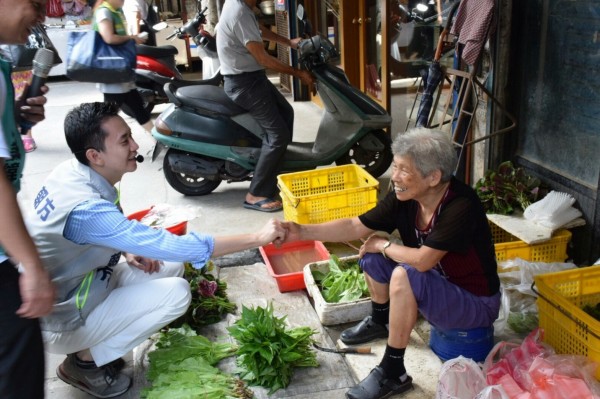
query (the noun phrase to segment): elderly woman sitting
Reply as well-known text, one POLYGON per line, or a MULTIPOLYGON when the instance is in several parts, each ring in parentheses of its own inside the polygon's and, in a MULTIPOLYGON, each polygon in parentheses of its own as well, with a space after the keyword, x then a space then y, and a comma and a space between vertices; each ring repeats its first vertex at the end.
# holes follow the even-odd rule
POLYGON ((499 282, 493 242, 485 212, 474 190, 451 175, 456 163, 456 153, 448 134, 424 128, 417 128, 397 136, 392 146, 394 156, 392 175, 393 190, 376 207, 362 215, 315 225, 301 225, 291 222, 286 223, 287 232, 286 241, 309 240, 340 242, 366 238, 359 252, 360 260, 372 299, 372 314, 353 327, 342 332, 340 339, 350 345, 363 343, 378 338, 388 337, 386 350, 380 364, 361 382, 347 392, 346 397, 353 399, 377 399, 400 393, 412 388, 412 378, 407 374, 404 364, 404 354, 419 311, 433 325, 441 329, 467 329, 491 326, 498 315, 500 303, 499 282), (376 233, 380 231, 391 233, 398 229, 402 245, 376 233))

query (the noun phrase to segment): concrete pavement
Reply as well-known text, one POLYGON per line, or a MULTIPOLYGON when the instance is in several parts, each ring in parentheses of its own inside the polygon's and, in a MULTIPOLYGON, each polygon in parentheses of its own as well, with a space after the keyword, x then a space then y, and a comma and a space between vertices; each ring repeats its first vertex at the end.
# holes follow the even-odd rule
MULTIPOLYGON (((139 153, 147 157, 136 172, 125 176, 120 184, 122 206, 127 214, 161 203, 191 207, 199 216, 188 223, 188 229, 219 235, 227 235, 256 230, 272 217, 283 217, 282 213, 270 214, 243 209, 242 204, 249 183, 222 184, 211 195, 200 197, 185 197, 172 189, 165 180, 162 171, 162 158, 151 164, 147 155, 154 143, 131 118, 126 118, 140 147, 139 153)), ((217 265, 238 267, 221 268, 222 278, 228 282, 231 299, 240 303, 261 303, 268 299, 274 299, 278 311, 294 310, 288 313, 290 321, 315 327, 326 345, 334 345, 343 326, 332 328, 322 328, 304 290, 282 294, 278 292, 275 282, 268 274, 256 249, 217 259, 217 265)), ((65 114, 74 106, 82 102, 101 101, 102 97, 94 85, 63 80, 51 80, 46 111, 47 119, 32 129, 38 146, 37 150, 28 154, 22 191, 19 196, 19 201, 30 201, 46 175, 60 162, 71 157, 65 141, 62 127, 65 114)), ((320 354, 319 359, 325 366, 315 373, 300 374, 289 389, 281 391, 270 397, 303 398, 343 398, 348 387, 365 377, 378 362, 385 347, 385 339, 372 345, 376 355, 367 358, 349 355, 344 358, 338 355, 320 354)), ((407 353, 407 367, 415 379, 416 389, 402 398, 433 398, 441 363, 427 347, 427 335, 414 332, 411 338, 411 349, 407 353)), ((63 355, 47 354, 46 397, 54 399, 69 399, 88 398, 88 395, 64 383, 56 377, 55 368, 64 359, 63 355)), ((316 105, 306 102, 295 102, 296 120, 294 139, 300 141, 309 141, 313 139, 318 127, 321 111, 316 105)), ((137 398, 144 383, 144 351, 143 346, 126 357, 128 364, 126 372, 134 377, 134 386, 122 398, 137 398)), ((388 178, 385 174, 380 180, 380 187, 387 188, 388 178)), ((257 398, 268 397, 264 392, 256 390, 257 398)), ((155 113, 160 112, 166 106, 156 106, 155 113)), ((333 246, 328 246, 333 253, 340 249, 333 246)), ((224 326, 232 321, 226 319, 224 326)), ((426 332, 427 325, 421 325, 426 332)))

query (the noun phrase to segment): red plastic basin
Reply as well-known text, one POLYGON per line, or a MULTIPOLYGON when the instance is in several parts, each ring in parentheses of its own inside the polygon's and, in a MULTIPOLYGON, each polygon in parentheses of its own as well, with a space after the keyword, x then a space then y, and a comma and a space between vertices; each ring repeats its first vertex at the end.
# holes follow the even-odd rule
POLYGON ((303 269, 306 264, 329 259, 330 255, 323 243, 319 241, 296 241, 298 242, 287 243, 277 247, 272 243, 258 248, 271 276, 275 278, 280 292, 284 292, 298 290, 306 288, 303 273, 303 269))

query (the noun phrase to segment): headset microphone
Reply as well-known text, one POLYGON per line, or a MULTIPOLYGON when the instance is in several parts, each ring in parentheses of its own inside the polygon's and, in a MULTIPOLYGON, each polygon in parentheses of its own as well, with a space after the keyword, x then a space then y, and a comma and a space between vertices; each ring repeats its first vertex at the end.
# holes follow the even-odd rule
POLYGON ((135 160, 139 163, 145 162, 144 161, 144 157, 141 155, 137 155, 135 158, 135 160))

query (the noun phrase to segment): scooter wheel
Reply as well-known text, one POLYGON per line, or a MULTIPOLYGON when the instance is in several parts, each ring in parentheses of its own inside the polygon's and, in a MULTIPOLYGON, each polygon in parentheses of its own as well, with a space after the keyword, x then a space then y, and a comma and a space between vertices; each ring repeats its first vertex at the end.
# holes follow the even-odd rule
MULTIPOLYGON (((219 186, 222 180, 211 180, 198 176, 173 171, 169 161, 169 155, 175 153, 182 153, 172 149, 170 149, 165 155, 163 162, 163 172, 167 181, 171 187, 180 193, 189 196, 200 196, 209 194, 219 186)), ((198 155, 193 155, 197 157, 202 157, 198 155)))
POLYGON ((335 161, 336 165, 355 164, 361 166, 371 175, 376 178, 385 173, 389 167, 393 159, 393 155, 391 151, 391 139, 389 134, 382 130, 376 130, 368 133, 365 139, 370 138, 376 145, 371 146, 361 145, 364 139, 352 145, 348 152, 335 161), (382 149, 376 150, 377 147, 382 149))

